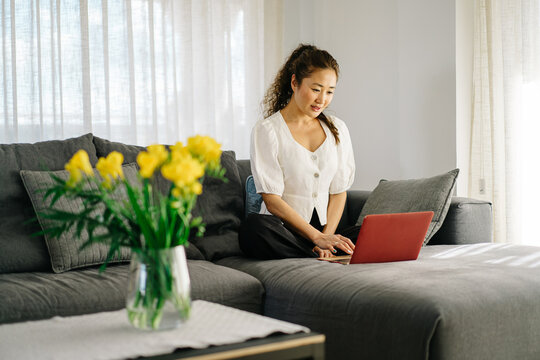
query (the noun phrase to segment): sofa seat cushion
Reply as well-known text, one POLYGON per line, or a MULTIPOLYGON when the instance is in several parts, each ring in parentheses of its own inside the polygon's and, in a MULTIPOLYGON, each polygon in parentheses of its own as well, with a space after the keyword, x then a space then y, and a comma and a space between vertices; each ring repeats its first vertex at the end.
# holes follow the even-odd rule
POLYGON ((435 245, 422 248, 418 260, 389 263, 345 265, 319 261, 315 259, 290 259, 262 261, 237 257, 219 260, 219 264, 235 268, 253 275, 263 283, 266 292, 264 315, 303 325, 326 335, 327 359, 363 358, 422 359, 537 359, 540 355, 540 301, 540 248, 534 247, 485 243, 468 245, 435 245))
POLYGON ((249 274, 202 260, 189 260, 188 265, 190 274, 193 300, 199 299, 213 302, 252 312, 261 314, 263 310, 264 287, 259 280, 249 274))
POLYGON ((55 316, 66 316, 116 310, 124 307, 128 265, 108 266, 105 272, 100 274, 98 266, 56 274, 51 272, 36 272, 5 274, 0 274, 0 323, 43 319, 55 316))
MULTIPOLYGON (((125 295, 129 265, 111 265, 100 275, 98 267, 88 268, 61 273, 43 272, 0 274, 0 323, 5 323, 43 319, 55 316, 66 316, 116 310, 125 307, 125 295)), ((263 287, 258 280, 247 274, 202 260, 188 260, 192 291, 192 300, 200 299, 214 302, 261 314, 262 308, 263 287)))

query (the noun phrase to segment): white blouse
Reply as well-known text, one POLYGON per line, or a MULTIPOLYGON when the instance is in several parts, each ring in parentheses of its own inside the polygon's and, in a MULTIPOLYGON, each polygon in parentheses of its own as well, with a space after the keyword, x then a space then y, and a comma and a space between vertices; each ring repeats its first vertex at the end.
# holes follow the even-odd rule
MULTIPOLYGON (((335 117, 330 117, 339 132, 340 143, 336 145, 335 139, 329 128, 321 121, 326 137, 325 141, 313 152, 307 149, 295 140, 279 110, 271 116, 256 123, 252 131, 251 142, 251 168, 257 192, 278 195, 300 215, 306 222, 310 222, 314 207, 316 209, 321 225, 325 225, 327 221, 327 210, 329 198, 329 194, 337 194, 348 190, 353 183, 355 172, 355 164, 350 136, 346 124, 341 120, 335 117)), ((270 214, 263 201, 260 214, 270 214)))

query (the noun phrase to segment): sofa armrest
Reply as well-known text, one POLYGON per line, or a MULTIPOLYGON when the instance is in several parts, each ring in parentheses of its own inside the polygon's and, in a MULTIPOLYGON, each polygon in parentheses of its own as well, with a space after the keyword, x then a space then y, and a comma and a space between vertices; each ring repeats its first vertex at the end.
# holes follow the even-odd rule
MULTIPOLYGON (((441 227, 433 237, 429 241, 428 245, 453 245, 492 242, 492 204, 488 202, 469 198, 457 197, 453 197, 446 217, 441 227)), ((354 225, 359 217, 362 208, 369 197, 370 191, 350 190, 347 193, 347 200, 343 215, 339 225, 338 229, 354 225)))
POLYGON ((489 202, 468 198, 458 197, 453 197, 451 203, 448 213, 441 227, 428 243, 428 245, 438 245, 442 244, 455 245, 492 242, 492 204, 489 202))

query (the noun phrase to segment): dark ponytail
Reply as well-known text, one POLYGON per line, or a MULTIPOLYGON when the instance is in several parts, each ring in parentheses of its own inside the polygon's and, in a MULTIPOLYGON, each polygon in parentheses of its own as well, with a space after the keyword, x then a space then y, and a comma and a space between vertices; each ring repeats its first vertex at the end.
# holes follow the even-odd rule
MULTIPOLYGON (((291 83, 293 73, 299 85, 302 80, 318 69, 333 69, 338 77, 339 75, 339 66, 337 62, 327 51, 319 49, 312 45, 304 44, 300 44, 291 54, 279 71, 274 81, 267 91, 266 95, 263 101, 264 111, 264 116, 267 117, 283 109, 289 102, 293 94, 291 83)), ((321 112, 317 118, 326 124, 332 133, 335 139, 336 143, 339 143, 339 134, 338 130, 331 120, 323 113, 321 112)))

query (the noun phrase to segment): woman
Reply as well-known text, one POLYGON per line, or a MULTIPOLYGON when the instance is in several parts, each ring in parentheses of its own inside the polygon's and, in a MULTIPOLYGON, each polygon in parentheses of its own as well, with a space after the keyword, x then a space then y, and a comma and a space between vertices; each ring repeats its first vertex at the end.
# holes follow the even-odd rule
POLYGON ((339 74, 339 67, 336 61, 329 53, 314 46, 301 44, 292 53, 277 75, 264 100, 266 118, 257 122, 252 131, 251 148, 251 167, 257 192, 262 195, 263 202, 260 214, 250 214, 241 226, 239 236, 241 248, 247 255, 262 259, 315 256, 329 257, 339 249, 348 254, 352 253, 356 239, 360 227, 352 227, 339 234, 335 233, 346 202, 346 191, 353 184, 355 167, 351 142, 348 130, 344 122, 337 118, 326 116, 322 111, 331 103, 339 74))

